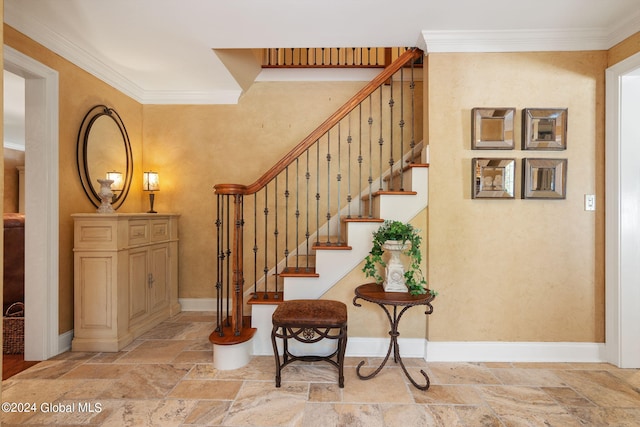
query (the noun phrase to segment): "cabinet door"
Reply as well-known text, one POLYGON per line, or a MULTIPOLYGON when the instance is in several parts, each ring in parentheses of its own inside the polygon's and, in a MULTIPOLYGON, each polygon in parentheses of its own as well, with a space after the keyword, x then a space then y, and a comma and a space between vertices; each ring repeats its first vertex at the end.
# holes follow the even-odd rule
POLYGON ((149 299, 149 308, 150 312, 154 312, 159 309, 167 306, 169 302, 169 286, 171 275, 169 258, 170 252, 168 243, 167 244, 154 245, 150 247, 150 259, 149 272, 150 276, 149 299))
POLYGON ((129 319, 131 323, 140 320, 146 316, 148 312, 148 286, 149 288, 148 263, 149 253, 148 248, 143 248, 129 250, 129 319))

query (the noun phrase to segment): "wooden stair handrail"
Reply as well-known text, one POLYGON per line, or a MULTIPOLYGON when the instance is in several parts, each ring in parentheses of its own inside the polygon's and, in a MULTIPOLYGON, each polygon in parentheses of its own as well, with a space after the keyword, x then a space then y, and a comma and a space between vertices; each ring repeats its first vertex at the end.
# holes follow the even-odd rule
POLYGON ((402 67, 411 60, 418 58, 423 54, 421 50, 417 48, 413 48, 408 50, 398 57, 397 60, 384 69, 381 73, 365 86, 341 107, 297 145, 269 170, 253 183, 247 186, 239 184, 218 184, 214 186, 216 194, 240 194, 247 195, 254 194, 266 185, 296 159, 300 156, 319 139, 350 113, 353 109, 367 98, 372 93, 385 82, 391 78, 402 67))

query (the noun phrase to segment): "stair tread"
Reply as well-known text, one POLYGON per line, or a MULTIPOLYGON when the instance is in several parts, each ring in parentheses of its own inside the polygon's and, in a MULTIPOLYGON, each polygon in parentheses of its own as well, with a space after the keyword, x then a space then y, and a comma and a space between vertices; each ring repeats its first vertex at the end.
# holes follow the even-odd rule
POLYGON ((210 342, 217 345, 231 345, 240 344, 251 340, 258 329, 251 327, 251 316, 243 316, 242 326, 240 329, 240 335, 235 335, 232 326, 226 326, 227 321, 223 321, 223 326, 222 328, 223 336, 220 336, 219 332, 214 330, 209 337, 210 342))
POLYGON ((417 192, 413 191, 393 190, 379 190, 374 192, 370 195, 366 195, 362 196, 362 200, 369 200, 370 197, 377 197, 381 195, 417 195, 417 192))
POLYGON ((267 292, 262 292, 252 293, 250 298, 247 302, 248 305, 273 304, 280 304, 283 300, 283 292, 277 292, 269 291, 267 292))
POLYGON ((345 216, 340 219, 344 222, 371 222, 380 223, 384 222, 384 219, 367 217, 357 217, 351 216, 353 217, 347 217, 345 216))
POLYGON ((352 250, 352 247, 343 242, 333 242, 329 241, 331 242, 315 242, 312 248, 314 250, 352 250))
POLYGON ((292 267, 289 266, 284 268, 282 272, 278 273, 280 277, 319 277, 315 270, 315 267, 308 267, 304 266, 296 267, 294 266, 292 267))

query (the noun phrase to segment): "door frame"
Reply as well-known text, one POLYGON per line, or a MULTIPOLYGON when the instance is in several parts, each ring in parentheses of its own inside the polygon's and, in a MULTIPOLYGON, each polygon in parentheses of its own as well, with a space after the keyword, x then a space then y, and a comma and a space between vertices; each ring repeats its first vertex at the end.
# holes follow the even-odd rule
POLYGON ((606 159, 605 254, 605 322, 606 360, 621 368, 640 368, 640 309, 640 288, 637 283, 640 272, 640 180, 638 164, 640 160, 640 122, 637 117, 640 113, 640 52, 606 70, 606 159))
POLYGON ((25 78, 25 275, 25 360, 45 360, 59 353, 59 180, 59 142, 58 119, 59 79, 58 72, 4 44, 4 69, 25 78))

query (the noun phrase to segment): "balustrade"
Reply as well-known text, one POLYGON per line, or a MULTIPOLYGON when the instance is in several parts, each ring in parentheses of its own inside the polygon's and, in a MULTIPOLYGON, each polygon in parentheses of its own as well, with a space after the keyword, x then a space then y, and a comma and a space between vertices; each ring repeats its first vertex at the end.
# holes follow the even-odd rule
POLYGON ((416 137, 421 131, 421 117, 416 117, 416 83, 413 64, 422 60, 422 52, 414 48, 405 51, 376 77, 252 185, 216 184, 216 254, 217 325, 210 338, 213 342, 228 340, 228 335, 239 336, 243 334, 245 291, 254 300, 277 300, 282 298, 281 275, 314 275, 312 253, 320 248, 340 249, 346 246, 340 218, 359 220, 373 218, 372 203, 367 203, 378 191, 403 191, 404 165, 416 157, 416 137), (384 181, 389 175, 398 175, 399 179, 384 181))

